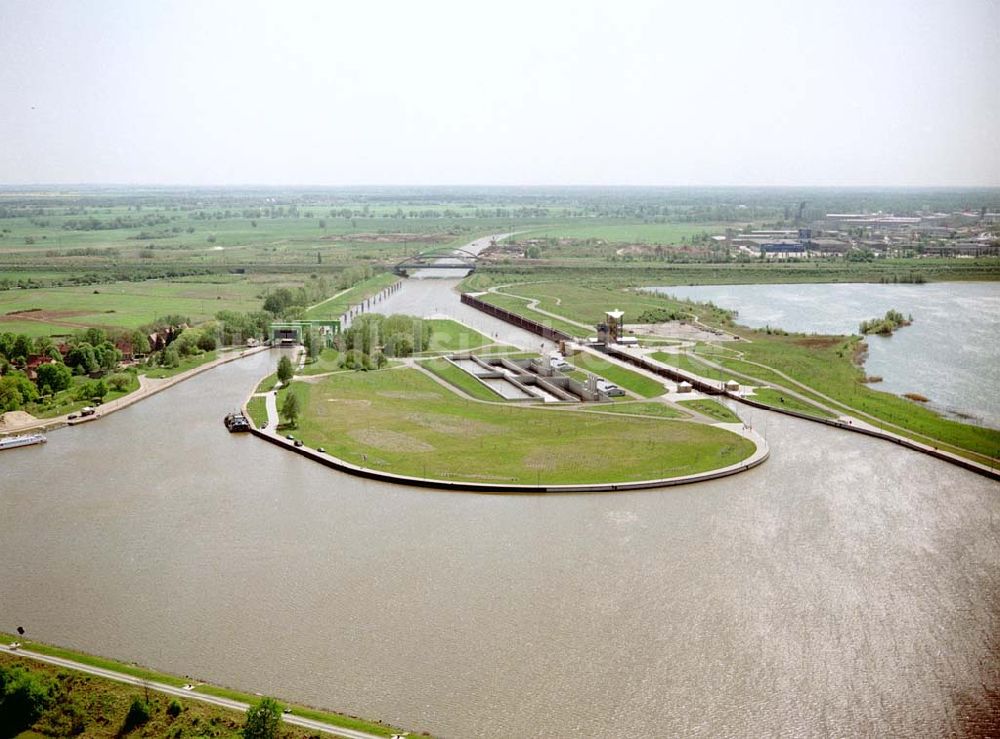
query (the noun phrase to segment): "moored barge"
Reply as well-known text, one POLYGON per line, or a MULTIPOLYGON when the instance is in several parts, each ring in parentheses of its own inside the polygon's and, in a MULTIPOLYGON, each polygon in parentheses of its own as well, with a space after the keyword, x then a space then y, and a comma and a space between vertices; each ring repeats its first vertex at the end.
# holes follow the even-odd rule
POLYGON ((43 434, 29 434, 0 438, 0 450, 45 443, 47 440, 43 434))

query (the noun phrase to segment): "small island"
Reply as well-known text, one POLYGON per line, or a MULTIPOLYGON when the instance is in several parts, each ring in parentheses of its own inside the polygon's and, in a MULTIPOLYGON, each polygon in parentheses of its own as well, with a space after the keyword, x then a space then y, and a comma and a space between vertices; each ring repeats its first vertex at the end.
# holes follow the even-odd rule
POLYGON ((886 336, 891 336, 896 329, 902 327, 912 324, 913 320, 912 315, 905 317, 897 310, 891 309, 881 318, 876 318, 860 322, 859 330, 862 335, 876 334, 886 336))

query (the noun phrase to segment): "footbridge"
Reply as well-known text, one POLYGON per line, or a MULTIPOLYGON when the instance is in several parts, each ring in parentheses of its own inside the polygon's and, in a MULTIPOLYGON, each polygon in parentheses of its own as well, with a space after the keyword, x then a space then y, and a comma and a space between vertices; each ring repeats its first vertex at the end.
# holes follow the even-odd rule
POLYGON ((393 271, 398 275, 407 276, 411 271, 425 269, 444 269, 463 270, 467 272, 474 271, 479 258, 477 254, 461 248, 449 247, 426 251, 406 258, 394 266, 393 271))

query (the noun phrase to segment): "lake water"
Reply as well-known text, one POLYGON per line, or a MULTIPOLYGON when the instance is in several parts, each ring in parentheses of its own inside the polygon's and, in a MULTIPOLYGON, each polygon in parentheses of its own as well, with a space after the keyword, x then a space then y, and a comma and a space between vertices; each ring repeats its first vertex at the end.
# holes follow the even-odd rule
MULTIPOLYGON (((414 489, 346 476, 247 435, 229 435, 220 421, 277 362, 274 351, 222 366, 98 422, 51 432, 48 445, 0 452, 0 629, 24 625, 31 637, 209 680, 385 720, 446 737, 885 736, 983 735, 1000 721, 1000 484, 892 444, 763 411, 737 408, 771 443, 771 460, 739 476, 678 488, 618 494, 482 495, 414 489)), ((438 283, 437 313, 461 310, 451 282, 438 283)))
POLYGON ((884 377, 873 388, 899 394, 914 392, 930 398, 932 408, 962 420, 1000 428, 1000 282, 956 282, 913 285, 847 284, 728 285, 660 287, 657 291, 740 311, 736 322, 756 329, 770 325, 794 332, 837 334, 857 333, 862 320, 883 316, 890 308, 913 316, 914 323, 895 332, 891 337, 868 336, 869 352, 865 365, 866 374, 884 377))

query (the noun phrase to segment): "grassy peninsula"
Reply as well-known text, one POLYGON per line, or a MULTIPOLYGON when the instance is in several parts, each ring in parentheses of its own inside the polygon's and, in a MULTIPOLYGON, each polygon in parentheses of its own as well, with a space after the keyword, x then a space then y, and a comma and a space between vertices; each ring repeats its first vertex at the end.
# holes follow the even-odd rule
POLYGON ((400 368, 379 371, 335 374, 315 382, 294 382, 286 392, 298 393, 305 410, 298 422, 297 437, 310 447, 323 447, 332 455, 355 464, 404 475, 476 482, 498 481, 524 485, 620 482, 686 475, 731 465, 749 457, 756 447, 748 439, 709 425, 654 417, 622 416, 474 401, 461 398, 418 369, 400 368))

